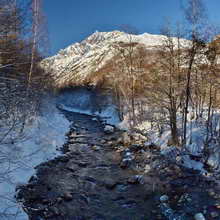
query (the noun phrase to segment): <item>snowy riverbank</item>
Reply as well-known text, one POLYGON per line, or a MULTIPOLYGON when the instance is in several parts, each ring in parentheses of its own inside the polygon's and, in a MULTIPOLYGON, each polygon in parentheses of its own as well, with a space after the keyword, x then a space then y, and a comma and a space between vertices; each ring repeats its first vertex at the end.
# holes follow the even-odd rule
POLYGON ((1 158, 0 185, 0 219, 4 220, 9 219, 24 220, 28 219, 27 215, 22 210, 20 206, 16 203, 15 194, 16 186, 27 183, 29 179, 35 172, 34 167, 45 161, 50 160, 60 153, 56 149, 62 146, 65 140, 65 134, 69 128, 69 123, 66 118, 62 115, 56 107, 54 98, 46 98, 42 106, 41 115, 37 116, 26 126, 22 140, 19 141, 13 144, 9 144, 6 139, 1 145, 1 149, 0 154, 1 158))

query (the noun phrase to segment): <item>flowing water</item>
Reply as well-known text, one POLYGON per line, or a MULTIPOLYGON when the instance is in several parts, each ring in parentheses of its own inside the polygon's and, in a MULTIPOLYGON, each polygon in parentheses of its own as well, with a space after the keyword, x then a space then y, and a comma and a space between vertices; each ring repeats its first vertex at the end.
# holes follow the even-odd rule
MULTIPOLYGON (((159 187, 152 188, 153 178, 152 176, 148 182, 139 183, 128 180, 138 174, 138 171, 130 168, 122 169, 120 165, 121 161, 121 153, 115 150, 115 147, 118 143, 118 139, 121 135, 121 130, 108 135, 103 132, 103 124, 99 117, 63 110, 61 111, 71 123, 70 131, 67 135, 67 139, 62 149, 64 155, 41 164, 36 168, 37 172, 35 176, 31 177, 29 183, 21 189, 18 195, 18 200, 23 200, 24 209, 29 215, 30 220, 42 220, 46 219, 55 220, 147 220, 165 219, 161 214, 158 201, 159 195, 159 187)), ((72 109, 89 110, 93 114, 99 109, 103 110, 107 106, 93 101, 98 97, 93 94, 82 95, 83 102, 81 103, 79 98, 74 91, 71 95, 71 91, 67 91, 58 98, 58 107, 62 104, 72 109)))

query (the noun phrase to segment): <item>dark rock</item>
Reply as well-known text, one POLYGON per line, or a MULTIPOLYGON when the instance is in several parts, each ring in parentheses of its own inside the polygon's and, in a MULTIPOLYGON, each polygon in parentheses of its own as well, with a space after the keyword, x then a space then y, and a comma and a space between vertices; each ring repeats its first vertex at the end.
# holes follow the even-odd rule
POLYGON ((189 178, 179 178, 171 180, 171 181, 168 183, 174 187, 182 187, 184 186, 193 187, 197 185, 198 185, 198 183, 197 179, 193 177, 191 178, 187 177, 189 178))
POLYGON ((218 212, 214 211, 210 213, 211 217, 213 218, 217 218, 219 216, 218 212))
POLYGON ((43 199, 42 202, 42 204, 49 204, 50 202, 51 201, 47 199, 43 199))
POLYGON ((43 166, 39 166, 37 169, 37 176, 45 175, 45 174, 49 173, 51 169, 50 166, 46 165, 41 165, 43 166))
POLYGON ((131 160, 127 159, 123 159, 120 164, 120 166, 122 169, 126 169, 126 168, 130 167, 131 163, 131 160))
POLYGON ((80 162, 77 164, 81 167, 87 167, 88 165, 88 163, 86 162, 82 162, 84 161, 80 162))
POLYGON ((37 179, 38 179, 36 175, 34 175, 30 178, 29 183, 30 185, 30 182, 34 182, 33 183, 37 181, 37 179))
POLYGON ((130 150, 136 152, 142 149, 144 147, 142 145, 138 144, 132 144, 129 148, 130 150))
POLYGON ((122 204, 122 207, 125 208, 131 208, 137 206, 137 205, 136 201, 132 200, 128 201, 122 204))
POLYGON ((71 193, 67 192, 62 195, 64 196, 62 196, 65 201, 71 201, 73 199, 73 195, 71 193))
POLYGON ((95 178, 89 176, 85 176, 84 178, 83 176, 83 179, 92 183, 95 183, 96 185, 97 181, 95 178))
POLYGON ((66 169, 67 169, 72 172, 74 172, 78 170, 79 168, 78 164, 74 163, 68 163, 66 167, 66 169))
POLYGON ((128 178, 127 182, 131 184, 136 184, 143 183, 143 176, 141 175, 134 175, 136 176, 131 176, 133 177, 128 178))
POLYGON ((62 202, 64 200, 60 197, 59 196, 56 200, 56 201, 58 204, 62 202))
POLYGON ((107 141, 116 141, 117 139, 117 137, 116 137, 113 135, 114 136, 110 135, 108 136, 106 136, 104 140, 107 141))
POLYGON ((69 161, 70 158, 67 156, 61 156, 63 157, 59 157, 58 160, 58 161, 63 162, 64 162, 64 163, 69 161))
POLYGON ((107 179, 109 180, 105 180, 104 183, 104 184, 106 188, 111 190, 114 189, 117 184, 118 183, 111 179, 107 179))
POLYGON ((60 214, 59 210, 58 209, 58 208, 53 206, 53 207, 50 208, 51 212, 54 212, 52 213, 56 216, 59 216, 60 214))
POLYGON ((133 184, 138 184, 138 179, 135 177, 130 177, 127 181, 128 183, 133 184))
POLYGON ((146 142, 144 145, 144 147, 148 149, 153 150, 159 149, 159 147, 155 144, 152 142, 146 142))

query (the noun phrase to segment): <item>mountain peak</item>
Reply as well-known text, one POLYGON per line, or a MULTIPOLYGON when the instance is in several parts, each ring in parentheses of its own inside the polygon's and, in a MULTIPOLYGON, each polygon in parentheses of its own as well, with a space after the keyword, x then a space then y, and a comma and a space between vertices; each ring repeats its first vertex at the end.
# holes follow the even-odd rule
MULTIPOLYGON (((166 37, 162 35, 155 35, 147 33, 142 34, 138 35, 127 34, 127 33, 115 30, 111 32, 95 32, 84 40, 79 43, 76 43, 71 45, 65 49, 60 50, 58 54, 52 57, 50 57, 42 61, 42 65, 44 69, 49 69, 58 87, 63 87, 69 85, 80 85, 88 83, 88 78, 92 79, 91 75, 98 72, 105 67, 105 65, 111 61, 115 57, 117 52, 113 49, 113 45, 116 45, 120 43, 134 43, 147 50, 153 50, 163 43, 166 37)), ((182 44, 188 44, 189 40, 181 39, 182 44)), ((177 42, 177 38, 172 38, 175 45, 177 42)))

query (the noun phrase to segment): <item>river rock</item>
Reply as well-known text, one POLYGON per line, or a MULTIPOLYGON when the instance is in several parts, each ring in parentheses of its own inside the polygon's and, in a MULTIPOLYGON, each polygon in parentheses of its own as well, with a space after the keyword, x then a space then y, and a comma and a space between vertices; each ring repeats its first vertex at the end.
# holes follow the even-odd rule
POLYGON ((156 144, 151 141, 148 141, 143 144, 146 149, 156 150, 160 149, 160 147, 156 145, 156 144))
POLYGON ((138 184, 139 182, 137 177, 135 176, 130 177, 127 181, 128 183, 133 184, 138 184))
POLYGON ((138 144, 132 144, 129 148, 130 150, 136 152, 142 149, 142 145, 138 144))
POLYGON ((217 218, 219 216, 218 212, 214 211, 213 210, 210 214, 212 218, 217 218))
POLYGON ((209 196, 214 197, 216 194, 214 190, 212 189, 208 190, 208 192, 209 196))
POLYGON ((66 155, 62 156, 61 156, 56 159, 60 162, 64 162, 64 163, 69 161, 70 158, 66 155))
POLYGON ((125 158, 129 158, 132 159, 133 157, 132 153, 130 151, 126 150, 125 149, 123 157, 125 158))
POLYGON ((115 129, 114 128, 113 126, 109 125, 105 125, 104 130, 105 133, 108 134, 113 134, 115 129))
POLYGON ((52 206, 54 207, 50 207, 50 209, 54 214, 56 216, 60 215, 60 213, 58 209, 59 208, 52 206))
POLYGON ((130 166, 134 158, 134 156, 131 152, 126 150, 126 151, 123 152, 122 158, 123 158, 120 165, 122 169, 123 168, 126 168, 130 166))
POLYGON ((116 184, 117 186, 117 182, 115 182, 115 181, 111 179, 108 179, 104 181, 105 187, 108 189, 113 190, 111 189, 115 188, 116 184))
POLYGON ((128 178, 127 182, 131 184, 139 184, 139 183, 143 184, 144 183, 143 176, 141 175, 137 175, 133 176, 129 178, 128 178))
POLYGON ((78 166, 83 167, 87 167, 88 165, 88 163, 83 161, 82 161, 78 163, 78 166))
POLYGON ((220 153, 212 153, 214 154, 210 154, 206 163, 207 163, 208 166, 214 169, 217 169, 219 167, 220 153))
POLYGON ((123 169, 128 168, 131 164, 131 159, 128 159, 126 158, 122 160, 120 164, 120 167, 123 169))
POLYGON ((49 167, 53 165, 49 164, 49 163, 48 161, 48 165, 42 165, 38 166, 37 170, 37 174, 38 176, 42 176, 47 173, 51 172, 51 167, 49 167))
POLYGON ((206 220, 203 214, 201 213, 197 213, 196 215, 195 213, 194 219, 197 220, 206 220))
POLYGON ((95 145, 91 147, 93 148, 92 149, 95 151, 98 151, 102 148, 99 146, 95 145))
POLYGON ((56 204, 57 202, 58 204, 62 202, 64 200, 60 197, 59 196, 56 200, 56 204))
POLYGON ((63 194, 63 199, 67 201, 71 201, 73 198, 72 194, 67 192, 63 194))
POLYGON ((160 202, 167 202, 169 199, 170 198, 166 195, 162 195, 160 198, 160 202))
POLYGON ((99 142, 102 144, 105 144, 106 142, 107 141, 103 139, 99 142))
POLYGON ((143 141, 143 142, 147 140, 147 137, 139 133, 135 132, 132 134, 132 136, 133 140, 138 141, 143 141))
POLYGON ((78 170, 79 168, 78 164, 70 162, 68 164, 67 162, 66 169, 67 169, 71 171, 72 172, 74 172, 78 170))
POLYGON ((144 168, 144 173, 148 173, 151 169, 151 166, 148 164, 146 164, 144 168))
POLYGON ((92 119, 93 121, 97 121, 99 120, 95 117, 93 117, 92 119))

